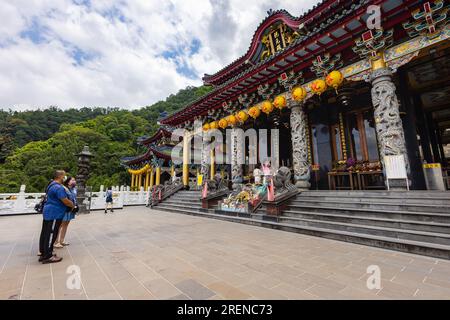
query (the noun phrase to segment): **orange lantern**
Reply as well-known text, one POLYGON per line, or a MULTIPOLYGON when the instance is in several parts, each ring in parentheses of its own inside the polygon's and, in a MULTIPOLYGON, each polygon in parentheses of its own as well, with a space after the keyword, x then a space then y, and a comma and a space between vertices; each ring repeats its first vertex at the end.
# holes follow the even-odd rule
POLYGON ((341 72, 337 71, 331 71, 326 78, 326 84, 331 87, 333 87, 337 92, 337 88, 343 83, 344 78, 341 72))
POLYGON ((203 129, 204 131, 208 131, 210 128, 210 124, 207 123, 203 125, 203 129))
POLYGON ((305 88, 301 86, 297 87, 295 87, 292 91, 292 96, 293 100, 298 101, 302 101, 306 98, 307 94, 307 92, 305 88))
POLYGON ((243 123, 249 118, 249 114, 244 110, 242 110, 238 112, 237 115, 238 120, 243 123))
POLYGON ((250 108, 248 114, 254 119, 255 119, 260 116, 261 110, 257 107, 255 106, 250 108))
POLYGON ((326 82, 322 79, 317 79, 310 86, 312 91, 316 94, 320 96, 320 95, 326 91, 327 87, 327 86, 326 82))
POLYGON ((285 107, 286 107, 287 102, 285 96, 283 95, 279 95, 274 99, 274 103, 273 104, 276 108, 281 110, 282 109, 285 107))
POLYGON ((210 129, 218 129, 219 125, 218 127, 218 122, 216 121, 214 121, 209 124, 210 129))
POLYGON ((266 100, 262 104, 261 110, 268 115, 269 114, 273 111, 274 107, 272 103, 271 102, 266 100))
POLYGON ((228 124, 232 126, 237 125, 235 124, 239 121, 238 120, 235 115, 231 115, 229 116, 228 116, 226 120, 227 120, 228 124))
POLYGON ((228 125, 228 121, 224 118, 220 120, 219 123, 219 127, 223 129, 225 129, 228 125))

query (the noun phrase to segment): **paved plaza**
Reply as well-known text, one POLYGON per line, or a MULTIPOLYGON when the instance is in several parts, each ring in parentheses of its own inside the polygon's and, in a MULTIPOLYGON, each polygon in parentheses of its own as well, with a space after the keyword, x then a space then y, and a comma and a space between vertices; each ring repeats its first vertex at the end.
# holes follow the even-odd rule
POLYGON ((100 212, 77 217, 69 227, 68 240, 71 245, 56 252, 65 259, 60 264, 44 265, 38 263, 36 255, 41 221, 40 215, 28 216, 0 217, 0 299, 415 299, 450 299, 450 261, 424 257, 280 231, 210 219, 158 211, 142 207, 133 207, 107 215, 100 212), (381 289, 368 290, 367 285, 367 267, 377 265, 381 272, 381 289), (71 273, 75 265, 81 272, 81 287, 69 290, 71 273))

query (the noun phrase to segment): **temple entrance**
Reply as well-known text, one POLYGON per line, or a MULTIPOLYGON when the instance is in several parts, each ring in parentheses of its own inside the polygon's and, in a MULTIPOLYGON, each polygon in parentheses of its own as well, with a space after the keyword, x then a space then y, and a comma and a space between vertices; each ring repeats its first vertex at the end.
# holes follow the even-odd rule
POLYGON ((432 163, 436 170, 439 166, 442 171, 443 187, 449 189, 450 185, 449 171, 450 157, 450 72, 449 68, 450 60, 450 48, 447 44, 440 47, 435 47, 422 52, 420 56, 399 70, 399 75, 402 92, 405 113, 409 122, 405 127, 405 134, 407 139, 408 153, 413 163, 413 176, 417 189, 427 189, 423 168, 428 168, 432 163))
POLYGON ((312 166, 311 188, 316 190, 333 188, 340 189, 383 189, 384 185, 380 162, 373 109, 370 92, 370 86, 362 82, 350 83, 337 93, 328 92, 323 96, 314 100, 308 107, 308 114, 310 130, 310 159, 312 166))

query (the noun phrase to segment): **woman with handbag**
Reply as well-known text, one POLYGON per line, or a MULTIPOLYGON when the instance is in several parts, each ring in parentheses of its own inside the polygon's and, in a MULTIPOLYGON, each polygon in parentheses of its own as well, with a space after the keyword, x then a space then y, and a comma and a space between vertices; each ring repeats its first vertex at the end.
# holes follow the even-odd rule
POLYGON ((62 248, 70 244, 65 242, 65 238, 70 221, 74 219, 77 212, 78 212, 76 182, 75 178, 69 176, 65 180, 63 184, 69 200, 71 200, 75 205, 75 209, 70 209, 66 212, 64 216, 59 230, 58 235, 57 241, 54 246, 56 248, 62 248))

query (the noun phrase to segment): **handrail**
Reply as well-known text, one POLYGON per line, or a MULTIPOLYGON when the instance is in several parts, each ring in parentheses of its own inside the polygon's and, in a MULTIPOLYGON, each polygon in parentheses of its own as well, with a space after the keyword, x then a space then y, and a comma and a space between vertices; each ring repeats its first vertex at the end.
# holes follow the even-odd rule
POLYGON ((184 188, 183 184, 179 182, 177 182, 173 184, 154 186, 151 192, 150 207, 156 206, 161 202, 184 188))

